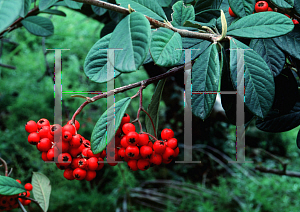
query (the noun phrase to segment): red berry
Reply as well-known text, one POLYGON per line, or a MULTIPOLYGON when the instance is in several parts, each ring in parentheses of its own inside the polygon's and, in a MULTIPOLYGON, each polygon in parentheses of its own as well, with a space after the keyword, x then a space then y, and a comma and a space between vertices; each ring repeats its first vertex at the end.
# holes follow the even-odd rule
POLYGON ((101 153, 94 154, 90 148, 89 148, 87 152, 89 158, 94 157, 98 158, 99 157, 101 156, 101 153))
POLYGON ((106 156, 106 151, 104 149, 101 153, 101 156, 100 156, 103 160, 106 156))
POLYGON ((98 168, 98 159, 96 157, 92 157, 88 159, 88 169, 94 171, 98 168))
POLYGON ((91 145, 90 146, 90 141, 85 139, 83 139, 82 145, 85 147, 90 147, 91 145))
POLYGON ((152 164, 159 165, 162 163, 162 156, 161 155, 154 152, 153 153, 150 158, 149 162, 152 164))
POLYGON ((151 147, 147 146, 142 146, 140 149, 140 153, 141 157, 145 158, 150 159, 151 156, 153 152, 153 149, 151 147))
POLYGON ((82 169, 86 169, 88 165, 87 159, 83 158, 80 158, 78 161, 78 167, 82 169))
POLYGON ((136 130, 134 125, 130 123, 126 123, 122 126, 122 130, 125 135, 126 135, 130 132, 135 132, 135 130, 136 130))
POLYGON ((42 160, 46 162, 46 161, 50 161, 49 160, 47 156, 47 152, 42 152, 42 156, 41 154, 42 160))
POLYGON ((96 172, 91 170, 88 170, 86 174, 85 180, 89 181, 93 180, 96 176, 96 172))
POLYGON ((149 148, 150 147, 153 148, 153 144, 150 140, 148 143, 149 148))
POLYGON ((166 143, 162 141, 158 140, 153 144, 153 149, 156 153, 161 154, 163 154, 165 151, 166 147, 166 143))
POLYGON ((130 158, 132 159, 133 158, 137 157, 139 154, 139 148, 136 146, 128 146, 125 151, 126 155, 130 158))
POLYGON ((76 131, 75 127, 74 126, 70 124, 66 124, 62 129, 63 134, 65 131, 69 131, 72 135, 75 135, 76 131))
POLYGON ((292 20, 294 24, 294 25, 299 24, 298 20, 294 19, 295 20, 292 20))
POLYGON ((121 121, 121 126, 125 124, 125 123, 129 123, 130 121, 130 116, 126 113, 125 113, 121 121))
MULTIPOLYGON (((80 123, 76 120, 75 121, 75 127, 77 131, 78 131, 80 127, 80 123)), ((67 123, 67 124, 71 124, 71 120, 70 119, 67 123)))
POLYGON ((288 16, 286 17, 290 18, 290 15, 286 14, 283 15, 288 16))
POLYGON ((172 161, 172 159, 168 160, 162 160, 162 163, 167 164, 171 163, 172 161))
POLYGON ((167 128, 163 130, 162 129, 161 136, 162 140, 168 140, 174 137, 174 133, 171 129, 167 129, 167 128))
POLYGON ((74 180, 75 178, 73 175, 73 169, 69 168, 68 168, 66 169, 65 170, 63 176, 68 180, 74 180))
POLYGON ((39 131, 38 134, 40 135, 40 139, 43 138, 48 138, 48 135, 50 131, 50 126, 42 126, 39 131))
POLYGON ((270 7, 269 6, 267 11, 272 11, 274 10, 270 7))
POLYGON ((173 149, 177 148, 178 143, 176 138, 172 138, 167 141, 167 146, 173 149))
POLYGON ((76 168, 73 172, 73 175, 76 180, 83 180, 86 176, 86 170, 80 168, 76 168))
POLYGON ((83 140, 80 134, 75 134, 77 135, 74 135, 69 143, 72 148, 78 148, 83 142, 83 140))
POLYGON ((138 144, 140 145, 138 146, 144 146, 148 144, 149 140, 149 136, 146 134, 139 134, 139 140, 140 140, 138 144))
POLYGON ((77 168, 79 168, 79 167, 78 163, 81 158, 73 158, 71 163, 71 167, 73 170, 77 168))
POLYGON ((68 153, 63 153, 59 155, 58 156, 58 160, 62 160, 62 162, 58 163, 61 165, 59 166, 64 166, 64 168, 66 168, 70 166, 72 161, 72 158, 70 154, 68 153))
POLYGON ((129 132, 127 135, 127 142, 129 145, 133 145, 134 146, 138 144, 139 142, 139 134, 136 132, 129 132))
POLYGON ((51 125, 50 128, 50 133, 53 135, 62 135, 62 129, 61 125, 57 124, 53 124, 55 125, 51 125))
POLYGON ((38 143, 36 146, 39 151, 43 152, 47 152, 51 149, 52 145, 51 141, 47 138, 42 138, 38 143))
POLYGON ((49 128, 48 135, 48 137, 51 142, 54 142, 54 137, 51 133, 49 128))
POLYGON ((24 187, 27 191, 31 191, 33 188, 32 184, 30 183, 26 183, 24 186, 24 187))
POLYGON ((162 156, 163 160, 169 160, 173 159, 174 154, 174 150, 172 148, 168 147, 166 147, 165 151, 162 156))
POLYGON ((62 141, 64 142, 68 142, 72 140, 73 136, 69 131, 64 131, 62 135, 62 141))
POLYGON ((98 158, 98 166, 96 170, 101 170, 104 166, 104 160, 102 158, 98 158))
POLYGON ((58 142, 60 143, 56 143, 56 147, 62 152, 64 153, 69 152, 70 145, 68 144, 70 143, 64 142, 58 142))
POLYGON ((150 164, 148 160, 144 159, 140 159, 137 161, 137 165, 138 169, 142 170, 143 171, 147 170, 150 166, 150 164))
POLYGON ((35 121, 31 120, 27 122, 25 126, 25 129, 28 133, 37 132, 38 127, 37 129, 37 123, 35 121))
POLYGON ((18 179, 16 179, 17 182, 21 184, 21 181, 18 179))
POLYGON ((174 151, 174 157, 173 155, 174 158, 178 156, 179 152, 179 148, 177 147, 174 151))
POLYGON ((137 171, 138 170, 137 161, 138 160, 129 160, 127 163, 128 167, 133 171, 137 171))
POLYGON ((56 151, 56 156, 58 156, 58 151, 57 147, 52 147, 54 148, 49 149, 47 153, 47 157, 49 161, 54 161, 55 153, 56 151))
POLYGON ((230 16, 235 17, 236 17, 236 16, 230 7, 229 6, 229 11, 228 9, 230 16))
POLYGON ((125 150, 126 149, 122 147, 122 149, 121 147, 118 151, 119 158, 120 157, 123 161, 126 155, 125 150))
POLYGON ((88 152, 89 148, 85 148, 83 149, 81 154, 83 155, 81 156, 88 157, 88 152))
POLYGON ((40 139, 40 137, 38 133, 34 132, 33 132, 29 134, 28 137, 28 142, 33 145, 37 145, 40 139))
POLYGON ((258 12, 264 12, 268 10, 268 6, 269 7, 267 2, 265 1, 258 1, 255 5, 255 11, 258 12))
POLYGON ((37 122, 37 125, 39 131, 42 127, 43 126, 50 126, 50 124, 48 120, 44 118, 43 118, 41 119, 37 122))
POLYGON ((123 148, 127 148, 129 145, 127 142, 127 136, 125 136, 121 139, 120 143, 123 148))

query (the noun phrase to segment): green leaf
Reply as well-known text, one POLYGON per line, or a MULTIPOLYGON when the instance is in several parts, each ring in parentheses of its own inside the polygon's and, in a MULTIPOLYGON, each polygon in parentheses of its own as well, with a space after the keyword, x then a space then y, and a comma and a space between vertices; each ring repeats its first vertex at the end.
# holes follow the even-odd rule
POLYGON ((272 40, 273 39, 252 39, 250 43, 250 47, 260 55, 268 65, 273 74, 274 77, 278 75, 282 70, 284 66, 285 62, 285 55, 275 44, 272 40))
POLYGON ((150 48, 151 55, 154 61, 157 65, 166 67, 176 65, 179 61, 181 57, 182 53, 182 42, 180 34, 169 29, 165 28, 160 28, 158 29, 152 33, 152 36, 150 48))
POLYGON ((47 9, 55 4, 58 0, 40 0, 39 5, 39 10, 41 11, 47 9))
POLYGON ((199 22, 207 23, 211 22, 212 19, 217 19, 219 18, 221 14, 219 9, 211 9, 207 10, 200 12, 196 14, 195 15, 195 20, 199 22))
POLYGON ((11 25, 18 17, 23 6, 23 0, 8 1, 6 0, 0 0, 0 32, 1 32, 11 25))
POLYGON ((123 72, 132 72, 138 70, 143 63, 147 55, 149 49, 150 41, 150 37, 151 33, 149 21, 145 17, 144 15, 138 12, 134 12, 124 18, 117 26, 113 32, 109 44, 109 48, 120 49, 124 49, 115 52, 115 67, 118 71, 123 72))
POLYGON ((219 9, 222 2, 222 0, 197 0, 197 1, 194 7, 195 9, 195 13, 198 13, 206 10, 213 9, 219 9))
POLYGON ((300 1, 295 1, 294 3, 293 12, 299 15, 300 15, 300 1))
POLYGON ((157 19, 155 20, 162 21, 167 20, 167 18, 162 8, 157 2, 156 0, 150 0, 152 1, 146 0, 116 0, 117 3, 122 5, 119 6, 126 8, 127 10, 128 8, 128 4, 130 4, 130 7, 134 9, 134 10, 152 18, 157 19))
POLYGON ((119 23, 121 21, 124 16, 123 14, 110 10, 108 11, 109 13, 109 15, 112 20, 116 23, 119 23))
POLYGON ((106 24, 105 25, 102 29, 100 33, 100 38, 101 38, 110 33, 112 33, 117 25, 114 21, 111 21, 106 24))
POLYGON ((212 18, 214 19, 212 19, 207 23, 200 22, 196 21, 187 20, 184 24, 183 26, 189 27, 193 27, 198 29, 202 29, 202 26, 206 26, 212 28, 214 28, 216 25, 216 19, 212 18))
MULTIPOLYGON (((235 49, 244 49, 244 66, 245 74, 244 72, 245 88, 245 103, 251 112, 257 116, 262 118, 266 116, 270 109, 273 103, 275 92, 275 88, 274 79, 270 70, 267 64, 259 54, 252 50, 246 45, 235 39, 230 39, 230 47, 231 51, 230 58, 230 67, 231 77, 236 89, 237 79, 237 59, 239 55, 236 53, 239 52, 235 49)), ((240 61, 243 58, 239 58, 240 61)))
MULTIPOLYGON (((159 108, 162 95, 166 79, 164 79, 159 81, 154 92, 153 96, 152 96, 150 104, 149 103, 147 111, 151 117, 155 127, 155 132, 157 133, 159 117, 159 108)), ((152 124, 149 117, 146 114, 145 122, 147 133, 149 133, 152 135, 156 134, 154 132, 154 130, 152 124)))
POLYGON ((56 15, 66 17, 66 14, 62 11, 54 9, 47 9, 40 12, 43 13, 44 13, 56 15))
POLYGON ((227 35, 242 37, 247 38, 270 38, 284 35, 288 33, 293 30, 294 26, 293 22, 286 16, 280 13, 270 12, 259 12, 261 13, 256 13, 242 18, 233 23, 228 27, 228 31, 227 35))
POLYGON ((294 4, 294 0, 270 0, 272 4, 273 3, 276 7, 281 8, 293 8, 294 4))
POLYGON ((81 8, 83 4, 83 3, 76 2, 72 0, 64 0, 64 1, 68 7, 72 8, 73 9, 81 9, 81 8))
MULTIPOLYGON (((220 67, 218 53, 216 44, 212 44, 204 51, 196 61, 192 68, 192 92, 216 92, 218 91, 220 76, 220 67)), ((216 99, 216 94, 192 94, 192 112, 197 116, 204 120, 208 117, 212 110, 216 99)))
POLYGON ((31 33, 38 36, 42 36, 44 37, 52 35, 54 32, 54 28, 53 24, 49 18, 42 17, 38 16, 30 16, 21 21, 21 22, 26 29, 31 33))
POLYGON ((185 5, 186 4, 189 4, 193 2, 195 0, 184 0, 185 5))
MULTIPOLYGON (((91 80, 98 83, 103 83, 108 81, 112 79, 107 79, 107 51, 103 49, 107 49, 108 47, 111 36, 111 34, 109 34, 97 41, 90 50, 86 57, 84 65, 84 71, 87 77, 91 80)), ((119 76, 121 73, 116 70, 115 71, 115 77, 119 76)))
POLYGON ((39 203, 39 204, 44 211, 45 212, 48 210, 50 197, 51 189, 50 181, 44 174, 37 172, 33 172, 32 181, 31 183, 33 187, 33 190, 32 190, 34 197, 39 203))
POLYGON ((295 25, 295 27, 293 31, 288 34, 287 35, 275 38, 273 38, 273 40, 278 47, 286 53, 300 60, 300 27, 299 25, 295 25))
POLYGON ((18 194, 24 192, 26 192, 25 188, 19 183, 14 179, 9 177, 4 176, 0 176, 0 195, 5 195, 9 196, 18 194))
POLYGON ((184 26, 182 25, 186 22, 184 21, 190 20, 194 21, 195 19, 195 12, 193 6, 190 6, 186 7, 183 2, 184 1, 180 1, 176 3, 175 3, 172 8, 174 12, 172 14, 172 25, 176 27, 177 26, 184 26))
POLYGON ((252 14, 254 10, 256 2, 255 0, 228 0, 230 6, 232 10, 237 16, 241 18, 252 14))
POLYGON ((107 9, 100 7, 94 6, 96 5, 91 5, 91 7, 94 13, 98 15, 99 16, 100 16, 104 15, 107 11, 107 9))
POLYGON ((109 144, 116 132, 120 125, 121 121, 128 106, 131 101, 131 97, 127 97, 115 103, 115 106, 109 107, 111 108, 109 109, 114 108, 115 114, 115 123, 113 119, 113 117, 107 117, 107 111, 104 112, 99 119, 96 124, 93 130, 91 137, 91 148, 94 154, 100 153, 100 152, 104 150, 107 144, 109 144), (115 133, 110 132, 110 133, 106 132, 108 128, 112 130, 114 124, 115 124, 115 133), (107 123, 107 120, 111 120, 112 118, 112 122, 107 123), (111 136, 109 137, 108 138, 108 133, 111 136))
POLYGON ((29 10, 31 5, 31 0, 23 0, 23 4, 20 14, 20 16, 24 18, 28 13, 29 10))
POLYGON ((171 4, 172 0, 156 0, 161 7, 167 7, 171 4))

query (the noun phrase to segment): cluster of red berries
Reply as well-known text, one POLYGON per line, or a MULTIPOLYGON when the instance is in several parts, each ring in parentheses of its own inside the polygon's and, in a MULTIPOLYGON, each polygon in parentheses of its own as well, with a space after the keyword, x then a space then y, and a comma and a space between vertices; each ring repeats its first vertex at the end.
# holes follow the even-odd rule
MULTIPOLYGON (((30 192, 33 188, 33 187, 30 183, 26 183, 24 187, 28 191, 26 192, 14 195, 8 196, 0 195, 0 211, 8 211, 13 209, 18 208, 19 204, 18 203, 18 198, 22 205, 26 206, 30 204, 31 202, 31 200, 29 200, 23 199, 18 196, 21 196, 30 197, 30 192)), ((19 180, 15 180, 18 182, 21 184, 21 181, 19 180)))
POLYGON ((110 142, 107 147, 107 162, 112 166, 117 165, 117 161, 125 161, 131 170, 134 171, 140 170, 144 171, 148 169, 149 167, 163 163, 167 164, 171 162, 173 158, 177 157, 179 153, 179 149, 177 145, 177 140, 174 136, 174 132, 170 129, 165 129, 161 132, 161 136, 162 140, 158 140, 153 143, 149 140, 149 136, 144 133, 137 133, 135 127, 130 121, 130 116, 126 113, 122 119, 121 124, 115 136, 115 143, 110 142))
MULTIPOLYGON (((272 11, 274 10, 270 7, 269 6, 267 2, 265 1, 258 1, 255 6, 255 10, 257 13, 262 12, 272 11)), ((230 16, 235 17, 236 17, 236 16, 230 7, 229 8, 229 12, 230 16)), ((292 20, 294 24, 299 24, 298 20, 296 19, 294 19, 292 20)), ((290 18, 291 17, 287 14, 285 14, 286 16, 290 18)))
POLYGON ((75 128, 71 123, 71 119, 66 125, 62 126, 58 124, 51 125, 47 119, 42 118, 37 123, 31 119, 25 126, 25 130, 29 133, 28 140, 29 143, 36 146, 38 150, 42 152, 42 159, 45 161, 55 161, 55 156, 57 156, 56 164, 59 169, 64 170, 64 177, 69 180, 84 180, 90 181, 96 177, 96 171, 102 169, 104 165, 103 160, 106 156, 105 151, 94 155, 90 147, 90 141, 85 138, 76 132, 80 129, 80 123, 75 120, 75 128))

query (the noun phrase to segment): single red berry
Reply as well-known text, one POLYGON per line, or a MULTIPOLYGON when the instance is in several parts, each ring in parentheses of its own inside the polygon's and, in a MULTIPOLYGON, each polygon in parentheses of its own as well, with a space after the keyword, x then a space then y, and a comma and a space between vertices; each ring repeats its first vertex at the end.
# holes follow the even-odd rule
POLYGON ((153 149, 156 153, 161 154, 163 154, 165 151, 166 147, 166 143, 162 141, 158 140, 153 144, 153 149))
POLYGON ((83 140, 80 134, 75 134, 77 135, 74 135, 69 143, 72 148, 78 148, 83 142, 83 140))
POLYGON ((143 146, 148 145, 149 140, 149 136, 146 134, 141 134, 140 132, 139 136, 139 140, 140 140, 138 144, 139 146, 143 146))
POLYGON ((31 200, 25 200, 23 205, 26 206, 30 204, 31 202, 31 200))
POLYGON ((161 133, 161 136, 162 140, 168 140, 174 137, 174 132, 170 129, 166 129, 168 128, 164 129, 163 129, 161 133))
POLYGON ((69 148, 69 152, 73 158, 75 158, 79 156, 82 152, 83 149, 86 148, 82 143, 79 147, 75 148, 69 148))
POLYGON ((88 152, 89 148, 87 147, 83 149, 81 154, 83 155, 81 156, 88 157, 88 152))
POLYGON ((126 155, 130 158, 132 159, 133 158, 137 157, 139 154, 139 148, 136 146, 128 146, 125 151, 126 155))
POLYGON ((135 132, 135 130, 136 130, 134 125, 130 123, 126 123, 122 126, 122 130, 125 135, 126 135, 130 132, 135 132))
POLYGON ((33 132, 29 134, 28 137, 28 142, 33 145, 37 145, 40 139, 40 137, 38 133, 34 132, 33 132))
POLYGON ((41 154, 42 160, 46 162, 46 161, 50 161, 49 160, 47 156, 47 152, 42 152, 42 156, 41 154))
POLYGON ((33 188, 32 184, 30 183, 26 183, 24 186, 24 187, 27 191, 31 191, 33 188))
POLYGON ((95 171, 98 167, 98 159, 96 157, 92 157, 88 159, 88 170, 90 170, 95 171))
POLYGON ((265 1, 258 1, 255 5, 255 11, 258 12, 264 12, 268 10, 268 6, 269 7, 267 2, 265 1))
POLYGON ((171 163, 172 161, 172 159, 168 160, 162 160, 162 163, 167 164, 171 163))
POLYGON ((127 137, 127 143, 130 145, 134 146, 138 144, 139 142, 139 134, 136 132, 129 132, 126 137, 127 137))
POLYGON ((177 147, 174 151, 174 157, 173 155, 174 158, 178 156, 179 152, 179 148, 177 147))
POLYGON ((72 156, 68 153, 63 153, 59 155, 58 156, 58 160, 62 160, 63 161, 59 163, 60 166, 64 166, 64 170, 65 169, 71 165, 72 161, 72 156))
POLYGON ((289 18, 291 18, 291 16, 287 14, 283 14, 289 18))
POLYGON ((269 6, 267 11, 272 11, 274 10, 270 7, 269 6))
POLYGON ((18 179, 16 179, 17 182, 21 184, 21 181, 18 179))
POLYGON ((236 16, 230 7, 229 6, 229 11, 228 9, 230 16, 235 17, 236 17, 236 16))
POLYGON ((168 147, 166 147, 165 151, 162 155, 163 160, 169 160, 173 159, 174 154, 174 150, 172 148, 168 147))
POLYGON ((125 124, 125 123, 129 123, 130 121, 130 116, 126 113, 125 113, 121 121, 121 126, 125 124))
POLYGON ((54 161, 55 153, 56 152, 57 157, 58 155, 58 151, 57 147, 52 147, 54 148, 49 149, 47 153, 47 157, 49 161, 54 161))
POLYGON ((68 142, 72 140, 73 136, 69 131, 64 131, 62 135, 62 141, 64 142, 68 142))
POLYGON ((83 180, 86 176, 86 170, 80 168, 76 168, 73 172, 73 175, 76 180, 83 180))
POLYGON ((82 158, 73 158, 71 163, 71 167, 73 170, 77 168, 79 168, 79 164, 78 164, 80 159, 82 158))
POLYGON ((167 141, 167 146, 173 149, 176 149, 178 144, 177 139, 176 138, 172 138, 167 141))
POLYGON ((48 134, 50 131, 50 126, 42 126, 39 131, 38 134, 40 135, 40 139, 43 138, 48 138, 48 134))
POLYGON ((96 176, 96 172, 92 170, 88 170, 86 174, 85 180, 89 181, 93 180, 96 176))
POLYGON ((154 152, 153 153, 150 158, 149 162, 151 163, 149 164, 160 165, 162 162, 162 156, 161 155, 154 152))
POLYGON ((106 150, 104 150, 101 152, 101 156, 100 156, 103 160, 106 156, 106 150))
POLYGON ((147 170, 150 166, 150 162, 148 160, 144 159, 140 159, 137 161, 137 165, 138 169, 142 170, 143 171, 147 170))
POLYGON ((122 147, 122 149, 121 147, 118 151, 119 158, 120 157, 123 161, 126 155, 125 151, 126 149, 122 147))
POLYGON ((127 136, 125 136, 121 139, 120 143, 123 148, 127 148, 129 145, 127 142, 127 136))
POLYGON ((104 160, 102 158, 98 158, 98 166, 96 170, 101 170, 104 166, 104 160))
POLYGON ((28 191, 26 191, 26 197, 30 197, 30 192, 28 191))
POLYGON ((51 134, 50 129, 48 132, 48 137, 51 142, 54 142, 54 135, 51 134))
POLYGON ((90 147, 87 152, 89 158, 94 157, 98 158, 99 157, 101 156, 101 153, 94 154, 91 149, 90 147))
POLYGON ((140 154, 142 158, 145 158, 150 159, 151 156, 153 152, 153 149, 151 147, 147 146, 142 146, 140 149, 140 154))
POLYGON ((85 147, 91 147, 90 141, 85 139, 83 139, 82 145, 85 147))
POLYGON ((69 168, 68 168, 64 170, 64 172, 63 176, 68 180, 74 180, 75 178, 73 175, 73 169, 69 168))
POLYGON ((51 141, 47 138, 42 138, 38 143, 36 146, 39 151, 43 152, 47 152, 51 149, 52 145, 51 141))
POLYGON ((80 158, 78 161, 78 167, 82 169, 86 169, 88 165, 87 159, 83 158, 80 158))
POLYGON ((137 161, 138 160, 132 160, 132 159, 128 161, 127 164, 129 168, 133 171, 137 171, 138 170, 137 161))
POLYGON ((28 133, 37 132, 38 127, 37 129, 37 123, 35 121, 31 120, 27 122, 25 126, 25 129, 28 133))
POLYGON ((66 124, 62 129, 63 134, 65 131, 69 131, 72 135, 75 135, 76 130, 74 126, 70 124, 66 124))
POLYGON ((150 140, 148 143, 149 148, 150 147, 153 148, 153 144, 150 140))
POLYGON ((61 125, 57 124, 53 124, 55 125, 51 125, 50 128, 50 133, 53 135, 57 136, 58 135, 62 135, 62 129, 61 125))
POLYGON ((63 153, 69 152, 70 147, 69 143, 65 142, 58 142, 60 143, 56 143, 56 147, 63 153))
POLYGON ((294 25, 299 24, 298 20, 294 19, 295 20, 292 20, 294 24, 294 25))
MULTIPOLYGON (((80 127, 80 123, 76 120, 75 121, 75 127, 77 131, 78 131, 80 127)), ((67 124, 71 124, 71 120, 70 119, 67 123, 67 124)))
POLYGON ((50 124, 48 120, 44 118, 40 119, 37 123, 38 130, 40 130, 42 126, 50 126, 50 124))

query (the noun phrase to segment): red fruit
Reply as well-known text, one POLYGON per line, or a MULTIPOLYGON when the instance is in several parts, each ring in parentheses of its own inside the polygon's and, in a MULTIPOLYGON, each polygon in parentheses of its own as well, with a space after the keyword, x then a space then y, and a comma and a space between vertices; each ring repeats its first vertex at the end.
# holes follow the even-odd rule
POLYGON ((70 154, 68 153, 63 153, 59 155, 58 158, 59 162, 61 160, 63 161, 59 163, 60 166, 64 166, 64 168, 66 168, 70 166, 72 161, 72 158, 70 154))
POLYGON ((96 176, 96 172, 91 170, 88 170, 86 174, 85 180, 89 181, 93 180, 96 176))
POLYGON ((153 152, 153 149, 151 147, 147 146, 142 146, 140 149, 140 153, 141 157, 145 158, 150 159, 151 156, 153 152))
POLYGON ((80 168, 76 168, 73 172, 73 175, 76 180, 83 180, 86 176, 86 172, 87 174, 86 170, 80 168))
POLYGON ((139 154, 139 148, 136 146, 128 146, 125 151, 126 155, 127 156, 132 159, 133 158, 137 157, 139 154))
POLYGON ((84 147, 90 147, 91 145, 90 146, 90 141, 85 139, 84 138, 82 143, 84 147))
POLYGON ((165 151, 162 156, 163 160, 169 160, 173 159, 174 154, 174 150, 169 147, 166 147, 165 151))
MULTIPOLYGON (((80 127, 80 123, 76 120, 75 121, 75 127, 77 131, 78 131, 80 127)), ((71 124, 71 120, 70 119, 67 123, 67 124, 71 124)))
POLYGON ((118 152, 119 157, 120 157, 123 161, 126 156, 125 149, 125 147, 124 149, 123 147, 119 149, 118 152))
POLYGON ((98 168, 98 159, 96 157, 92 157, 88 159, 88 169, 94 171, 98 168))
POLYGON ((268 6, 269 7, 267 2, 265 1, 258 1, 255 5, 255 11, 258 12, 264 12, 268 10, 268 6))
POLYGON ((28 133, 37 132, 38 127, 37 129, 37 123, 35 121, 31 120, 29 121, 25 124, 25 129, 28 133))
POLYGON ((162 160, 162 163, 167 164, 171 163, 172 161, 172 159, 168 160, 162 160))
POLYGON ((27 191, 31 191, 33 188, 32 184, 30 183, 26 183, 24 186, 24 187, 27 191))
POLYGON ((173 156, 174 158, 178 156, 179 152, 179 148, 177 147, 174 151, 174 155, 173 156))
POLYGON ((100 156, 103 160, 106 156, 106 150, 104 150, 101 152, 101 156, 100 156))
POLYGON ((129 160, 127 163, 128 167, 133 171, 137 171, 138 170, 137 161, 138 160, 129 160))
POLYGON ((63 134, 65 131, 69 131, 72 135, 75 135, 76 131, 75 127, 74 126, 70 124, 66 124, 62 129, 63 134))
POLYGON ((150 140, 148 143, 149 148, 150 147, 153 148, 153 144, 150 140))
POLYGON ((88 165, 87 159, 83 158, 82 158, 78 160, 78 167, 82 169, 86 169, 88 165))
POLYGON ((50 128, 50 133, 53 135, 62 135, 62 129, 61 125, 57 124, 53 124, 55 125, 51 125, 50 128))
POLYGON ((114 166, 118 164, 118 163, 116 162, 121 160, 118 154, 118 150, 115 148, 113 149, 107 149, 107 161, 109 165, 114 166))
POLYGON ((43 152, 47 152, 51 149, 52 145, 52 142, 47 138, 42 138, 38 143, 36 146, 39 151, 43 152))
POLYGON ((236 16, 230 7, 229 6, 229 11, 228 9, 230 16, 235 17, 236 17, 236 16))
POLYGON ((44 118, 43 118, 41 119, 37 122, 37 125, 39 131, 42 127, 43 126, 50 126, 50 124, 48 120, 44 118))
POLYGON ((23 205, 26 206, 30 204, 31 202, 31 200, 24 200, 24 201, 23 205))
POLYGON ((286 17, 290 18, 290 15, 286 14, 283 15, 288 16, 286 17))
POLYGON ((17 182, 21 184, 21 181, 18 179, 16 179, 17 182))
POLYGON ((62 141, 64 142, 68 142, 72 140, 73 136, 69 131, 64 131, 62 135, 62 141))
POLYGON ((139 142, 139 134, 136 132, 129 132, 126 137, 127 137, 127 142, 129 145, 133 145, 134 146, 138 144, 139 142))
POLYGON ((70 143, 62 142, 58 142, 60 143, 56 143, 56 147, 59 148, 57 149, 63 153, 69 152, 70 145, 68 144, 70 143))
POLYGON ((153 149, 156 153, 161 154, 163 154, 165 151, 166 147, 166 143, 162 141, 158 140, 153 144, 153 149))
POLYGON ((125 136, 121 139, 120 143, 123 148, 127 148, 129 145, 127 142, 127 136, 125 136))
POLYGON ((28 191, 26 191, 26 197, 30 197, 30 192, 28 191))
POLYGON ((47 156, 47 152, 42 152, 42 156, 41 156, 43 161, 46 161, 44 162, 49 161, 48 157, 47 156))
POLYGON ((274 10, 270 7, 269 6, 267 11, 272 11, 274 10))
POLYGON ((74 180, 75 178, 73 175, 73 169, 69 168, 68 168, 66 169, 65 170, 63 176, 68 180, 74 180))
POLYGON ((49 161, 54 161, 55 153, 54 154, 55 150, 57 155, 58 154, 58 150, 57 147, 52 147, 54 148, 49 149, 47 153, 47 157, 49 161))
POLYGON ((153 153, 150 158, 149 162, 152 164, 156 165, 160 165, 162 162, 162 156, 161 155, 154 152, 153 153))
POLYGON ((126 113, 125 113, 121 121, 121 126, 125 124, 125 123, 129 123, 130 121, 130 116, 126 113))
POLYGON ((37 145, 40 139, 40 137, 38 133, 34 132, 33 132, 29 134, 28 137, 28 142, 33 145, 37 145))
POLYGON ((294 25, 299 24, 298 20, 294 19, 295 20, 292 20, 294 24, 294 25))
POLYGON ((80 159, 82 158, 73 158, 72 160, 71 167, 73 170, 77 168, 79 168, 79 164, 78 164, 80 159))
POLYGON ((148 160, 144 159, 140 159, 137 161, 137 165, 138 169, 142 170, 143 171, 147 170, 150 166, 150 164, 148 160))
POLYGON ((49 127, 48 136, 49 140, 52 142, 54 142, 54 136, 51 134, 50 129, 49 127))
POLYGON ((88 152, 89 148, 85 148, 83 149, 81 154, 83 155, 81 156, 88 157, 88 152))
POLYGON ((40 135, 40 139, 43 138, 48 138, 48 134, 50 131, 50 126, 42 126, 39 131, 38 134, 40 135))
POLYGON ((126 135, 130 132, 135 132, 135 130, 136 130, 134 125, 130 123, 126 123, 122 126, 122 130, 125 135, 126 135))
POLYGON ((167 141, 167 146, 173 149, 176 149, 178 144, 177 139, 176 138, 172 138, 167 141))
POLYGON ((139 140, 140 140, 138 144, 140 145, 138 146, 144 146, 148 144, 149 140, 149 136, 146 134, 139 134, 139 140))
POLYGON ((101 153, 94 154, 90 148, 88 148, 87 155, 89 158, 94 157, 98 158, 99 157, 101 156, 101 153))
POLYGON ((72 148, 78 148, 83 142, 83 140, 80 134, 75 134, 77 135, 74 135, 69 143, 72 148))
POLYGON ((168 128, 164 129, 163 129, 161 133, 161 136, 162 140, 168 140, 174 137, 174 132, 170 129, 166 129, 168 128))
POLYGON ((98 166, 96 170, 101 170, 104 166, 104 160, 102 158, 98 158, 98 166))

